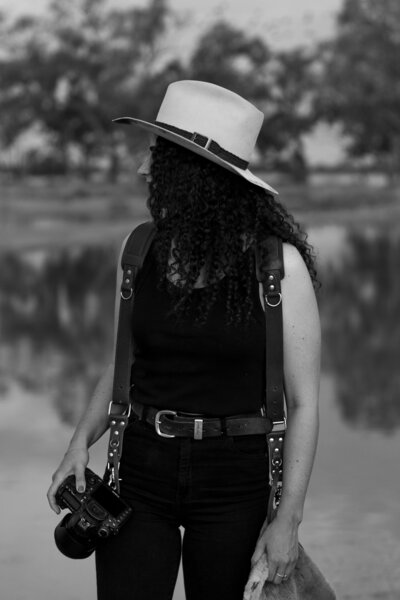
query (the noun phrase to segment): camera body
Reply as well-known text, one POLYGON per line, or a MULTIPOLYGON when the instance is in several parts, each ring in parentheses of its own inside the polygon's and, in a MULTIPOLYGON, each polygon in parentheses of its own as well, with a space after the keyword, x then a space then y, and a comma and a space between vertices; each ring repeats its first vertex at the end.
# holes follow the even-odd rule
POLYGON ((71 475, 65 479, 59 487, 55 496, 57 504, 63 509, 68 508, 71 512, 64 517, 55 530, 55 541, 58 548, 63 554, 71 558, 85 558, 91 555, 100 540, 104 539, 117 534, 122 526, 131 516, 132 508, 125 502, 98 476, 91 469, 85 468, 86 490, 81 493, 76 490, 75 476, 71 475))

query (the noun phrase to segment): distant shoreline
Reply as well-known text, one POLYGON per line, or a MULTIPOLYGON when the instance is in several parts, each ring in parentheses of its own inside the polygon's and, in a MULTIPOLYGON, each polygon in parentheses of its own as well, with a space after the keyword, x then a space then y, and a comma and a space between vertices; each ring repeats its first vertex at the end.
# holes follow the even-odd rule
MULTIPOLYGON (((33 179, 4 185, 0 202, 0 251, 95 245, 119 245, 122 240, 136 224, 148 218, 145 197, 146 190, 134 181, 127 181, 116 184, 100 182, 89 183, 78 180, 49 180, 33 179)), ((278 199, 304 228, 329 226, 334 225, 354 228, 370 226, 400 227, 400 190, 396 188, 379 188, 355 183, 351 185, 333 185, 331 180, 328 185, 284 184, 279 186, 280 193, 278 199)))

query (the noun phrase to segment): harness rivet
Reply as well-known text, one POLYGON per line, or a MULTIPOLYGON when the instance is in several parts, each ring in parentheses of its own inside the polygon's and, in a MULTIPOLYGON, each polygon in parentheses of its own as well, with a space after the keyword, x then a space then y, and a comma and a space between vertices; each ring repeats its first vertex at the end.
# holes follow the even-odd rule
POLYGON ((114 419, 111 423, 111 425, 116 425, 116 421, 114 419))
POLYGON ((279 437, 279 442, 283 442, 283 438, 281 437, 279 437))
POLYGON ((269 285, 269 290, 273 291, 275 288, 275 286, 273 285, 269 285))
POLYGON ((273 275, 269 275, 268 278, 269 281, 273 281, 274 280, 274 276, 273 275))

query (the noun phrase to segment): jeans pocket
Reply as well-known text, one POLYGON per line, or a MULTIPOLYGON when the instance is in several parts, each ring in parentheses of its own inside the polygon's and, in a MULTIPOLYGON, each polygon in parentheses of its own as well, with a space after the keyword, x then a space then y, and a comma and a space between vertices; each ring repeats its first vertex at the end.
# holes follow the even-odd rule
POLYGON ((268 447, 266 434, 249 434, 251 435, 233 436, 227 436, 228 443, 228 447, 234 452, 238 454, 252 456, 266 457, 268 453, 268 447))

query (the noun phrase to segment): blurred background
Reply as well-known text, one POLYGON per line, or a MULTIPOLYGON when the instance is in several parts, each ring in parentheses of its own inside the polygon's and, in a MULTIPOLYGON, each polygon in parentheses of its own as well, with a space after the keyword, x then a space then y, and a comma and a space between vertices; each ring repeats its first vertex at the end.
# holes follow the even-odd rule
MULTIPOLYGON (((400 5, 397 0, 258 0, 190 3, 183 0, 86 0, 54 1, 0 0, 0 477, 2 501, 0 563, 1 598, 5 600, 74 600, 95 598, 94 560, 70 561, 56 551, 52 531, 59 519, 49 510, 45 494, 73 430, 112 352, 114 289, 117 256, 124 236, 146 216, 146 189, 135 173, 147 141, 139 130, 113 126, 111 119, 125 114, 152 120, 169 82, 185 78, 205 80, 226 86, 253 101, 266 115, 253 163, 255 172, 280 190, 280 200, 304 227, 315 250, 322 287, 318 295, 323 331, 320 441, 299 536, 342 600, 398 600, 400 596, 400 403, 399 399, 400 285, 400 108, 400 5)), ((91 451, 91 467, 101 473, 105 462, 105 437, 91 451)), ((184 599, 181 571, 173 600, 184 599)))

